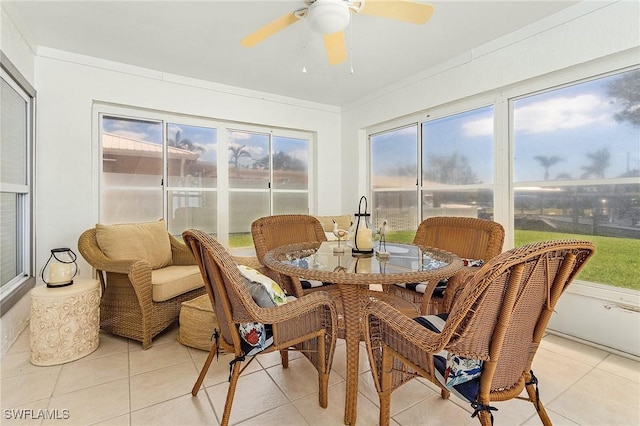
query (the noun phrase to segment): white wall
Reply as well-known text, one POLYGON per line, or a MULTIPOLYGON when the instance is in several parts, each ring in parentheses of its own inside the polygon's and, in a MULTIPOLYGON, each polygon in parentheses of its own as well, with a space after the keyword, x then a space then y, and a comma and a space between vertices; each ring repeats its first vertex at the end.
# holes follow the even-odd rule
MULTIPOLYGON (((34 56, 33 52, 23 37, 16 29, 15 25, 9 16, 5 13, 4 9, 0 9, 0 48, 5 55, 31 85, 35 87, 34 80, 34 56)), ((4 312, 0 320, 0 328, 1 332, 0 341, 0 356, 4 354, 11 344, 25 328, 28 324, 30 305, 28 298, 24 297, 15 306, 7 312, 4 312)))
MULTIPOLYGON (((181 77, 50 49, 39 49, 36 64, 36 83, 38 91, 37 154, 36 165, 37 201, 36 216, 37 230, 37 264, 45 262, 52 247, 77 247, 78 235, 98 222, 98 161, 92 117, 92 104, 96 101, 213 118, 312 131, 316 133, 318 152, 318 181, 323 183, 318 188, 319 205, 334 206, 331 188, 339 187, 340 178, 338 173, 330 172, 334 159, 328 154, 339 150, 340 112, 336 107, 300 101, 181 77)), ((84 261, 80 267, 85 276, 91 271, 84 261)))
MULTIPOLYGON (((345 181, 361 182, 359 187, 344 187, 342 193, 343 205, 355 204, 359 196, 367 193, 367 149, 366 128, 388 121, 449 104, 475 96, 512 91, 516 84, 522 84, 556 73, 564 73, 579 67, 585 67, 611 70, 640 63, 640 2, 623 0, 618 2, 582 2, 556 15, 438 66, 344 107, 342 115, 342 159, 342 176, 345 181)), ((551 329, 640 357, 640 297, 637 293, 631 294, 594 288, 587 289, 577 282, 569 290, 556 309, 557 313, 550 325, 551 329)), ((512 227, 508 220, 503 223, 508 230, 505 247, 511 243, 512 227)), ((497 220, 510 217, 507 212, 496 212, 497 220)), ((507 138, 502 134, 504 146, 506 150, 507 138)))

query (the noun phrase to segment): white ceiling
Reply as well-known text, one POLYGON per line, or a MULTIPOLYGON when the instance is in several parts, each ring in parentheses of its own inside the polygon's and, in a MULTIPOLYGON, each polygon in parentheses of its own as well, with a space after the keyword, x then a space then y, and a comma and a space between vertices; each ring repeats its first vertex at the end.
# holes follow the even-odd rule
POLYGON ((354 15, 345 33, 349 57, 344 64, 328 66, 321 36, 312 32, 303 19, 252 48, 241 47, 239 40, 269 22, 304 5, 302 1, 238 1, 122 1, 52 1, 2 0, 2 6, 23 34, 32 44, 106 59, 170 73, 332 105, 345 105, 380 89, 540 20, 578 2, 577 0, 431 1, 436 9, 431 20, 422 26, 365 15, 354 15))

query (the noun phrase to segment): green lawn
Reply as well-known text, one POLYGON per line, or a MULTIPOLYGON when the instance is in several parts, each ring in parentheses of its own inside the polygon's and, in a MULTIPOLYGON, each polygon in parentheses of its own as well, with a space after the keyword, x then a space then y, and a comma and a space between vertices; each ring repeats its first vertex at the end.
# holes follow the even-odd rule
MULTIPOLYGON (((640 240, 598 236, 570 234, 539 231, 533 231, 515 230, 515 247, 537 241, 564 239, 580 239, 591 241, 596 247, 596 253, 589 261, 581 272, 578 278, 586 281, 619 287, 640 290, 640 240)), ((409 243, 413 241, 415 231, 395 231, 388 234, 387 242, 394 242, 409 243)), ((230 247, 253 246, 250 233, 246 234, 235 234, 230 236, 230 247)))
POLYGON ((596 247, 596 253, 587 263, 578 278, 590 282, 612 285, 612 286, 640 290, 640 240, 611 237, 537 231, 530 231, 516 230, 515 235, 515 245, 517 246, 537 241, 556 239, 580 239, 591 241, 596 247))

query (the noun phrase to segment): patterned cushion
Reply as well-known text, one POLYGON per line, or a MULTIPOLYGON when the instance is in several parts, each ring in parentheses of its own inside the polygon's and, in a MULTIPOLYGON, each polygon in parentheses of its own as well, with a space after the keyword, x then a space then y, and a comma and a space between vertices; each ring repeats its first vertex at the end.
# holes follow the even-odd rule
MULTIPOLYGON (((470 359, 455 355, 443 350, 434 355, 434 365, 436 372, 436 378, 452 392, 462 399, 472 402, 476 400, 479 389, 479 378, 482 368, 482 361, 470 359)), ((433 332, 440 333, 444 326, 448 315, 446 312, 438 315, 430 315, 414 318, 415 321, 433 332)))
MULTIPOLYGON (((243 265, 238 265, 238 268, 255 302, 260 306, 265 308, 269 308, 282 305, 289 302, 284 292, 276 282, 254 269, 243 265)), ((239 332, 242 339, 243 350, 246 356, 252 356, 260 352, 273 344, 273 339, 270 325, 266 325, 258 322, 239 323, 239 332)))
MULTIPOLYGON (((396 284, 403 288, 425 294, 424 293, 428 285, 428 282, 422 282, 418 283, 396 284)), ((444 298, 446 287, 448 282, 448 278, 444 278, 439 281, 435 288, 431 297, 444 298)), ((462 258, 463 266, 479 267, 483 265, 484 261, 481 259, 472 259, 462 258)))

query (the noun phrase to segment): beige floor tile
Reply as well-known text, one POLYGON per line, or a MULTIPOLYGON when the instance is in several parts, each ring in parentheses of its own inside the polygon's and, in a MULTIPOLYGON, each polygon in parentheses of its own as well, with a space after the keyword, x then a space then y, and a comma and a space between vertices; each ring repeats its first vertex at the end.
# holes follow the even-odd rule
POLYGON ((44 368, 40 371, 35 372, 0 380, 2 408, 10 408, 30 402, 48 398, 52 395, 61 368, 61 366, 44 368))
POLYGON ((30 351, 28 352, 17 352, 7 353, 2 359, 1 370, 1 378, 3 379, 33 373, 40 373, 46 371, 55 372, 59 372, 63 364, 54 366, 37 366, 31 363, 29 359, 30 355, 30 351))
MULTIPOLYGON (((415 404, 419 403, 425 399, 436 395, 434 391, 417 380, 411 380, 403 385, 392 393, 391 406, 391 414, 392 416, 410 407, 415 404)), ((359 392, 369 399, 376 407, 379 407, 379 399, 375 387, 372 376, 369 371, 359 376, 359 392)), ((437 395, 439 398, 439 393, 437 395)))
POLYGON ((636 382, 640 382, 640 362, 614 354, 611 354, 600 363, 597 368, 620 376, 636 382))
MULTIPOLYGON (((238 381, 231 411, 230 420, 230 425, 241 422, 289 403, 289 401, 284 394, 271 379, 264 369, 250 374, 242 375, 238 381)), ((206 391, 212 403, 218 419, 222 419, 229 382, 225 382, 206 388, 206 391)))
MULTIPOLYGON (((405 410, 393 415, 393 419, 401 426, 417 425, 429 425, 437 426, 441 425, 446 426, 454 425, 458 426, 471 425, 477 426, 479 423, 476 418, 471 418, 470 413, 459 406, 448 400, 443 400, 439 394, 427 398, 412 406, 405 410)), ((504 422, 498 422, 498 424, 510 425, 512 423, 504 422)))
POLYGON ((41 425, 43 416, 48 414, 47 410, 49 403, 49 398, 40 400, 31 402, 14 407, 9 408, 2 405, 3 410, 0 423, 4 426, 41 425))
MULTIPOLYGON (((208 387, 227 382, 229 381, 230 367, 229 363, 234 359, 234 354, 221 353, 219 358, 214 358, 205 377, 203 386, 208 387)), ((242 374, 243 376, 261 370, 262 368, 258 361, 258 357, 248 365, 242 374)), ((197 375, 193 377, 193 384, 196 380, 206 359, 206 352, 204 357, 198 357, 194 356, 194 361, 197 371, 197 375)))
POLYGON ((596 365, 606 358, 608 354, 606 351, 552 334, 548 334, 542 339, 540 347, 568 358, 592 366, 596 365))
MULTIPOLYGON (((554 426, 580 426, 579 424, 572 421, 550 410, 545 406, 548 415, 554 426)), ((541 421, 538 415, 534 414, 526 421, 521 426, 541 426, 541 421)))
POLYGON ((21 353, 30 352, 30 329, 28 324, 26 327, 20 334, 16 340, 11 346, 7 352, 7 354, 14 354, 21 353))
POLYGON ((130 377, 131 405, 131 411, 137 410, 184 395, 190 394, 193 385, 197 376, 197 372, 190 358, 188 361, 136 375, 130 377))
POLYGON ((303 426, 308 424, 299 411, 291 404, 287 404, 252 418, 238 424, 238 426, 263 426, 267 425, 290 426, 303 426))
POLYGON ((130 417, 129 413, 124 415, 120 416, 95 423, 92 423, 91 426, 130 426, 130 417))
MULTIPOLYGON (((116 381, 52 397, 49 405, 49 409, 68 410, 70 416, 67 425, 85 425, 100 422, 127 414, 130 410, 129 403, 129 382, 126 378, 116 381)), ((56 421, 46 422, 42 424, 57 424, 56 421)))
POLYGON ((163 368, 181 363, 191 359, 188 349, 177 342, 173 341, 163 344, 155 344, 150 348, 146 350, 134 350, 129 352, 129 361, 130 373, 132 376, 154 370, 163 368))
POLYGON ((166 401, 131 413, 131 426, 145 426, 149 425, 158 426, 173 426, 178 425, 182 426, 213 425, 217 425, 218 423, 212 408, 205 392, 201 392, 195 398, 190 394, 166 401))
POLYGON ((117 380, 124 379, 129 377, 128 362, 128 353, 122 353, 100 358, 87 360, 83 359, 63 365, 62 370, 54 391, 54 395, 58 395, 106 383, 117 380))
MULTIPOLYGON (((346 378, 346 345, 337 345, 336 348, 332 368, 333 372, 337 373, 342 379, 346 378)), ((367 349, 360 345, 359 357, 358 374, 361 374, 370 370, 369 362, 366 350, 367 349)))
POLYGON ((128 353, 128 343, 129 339, 103 332, 101 332, 99 336, 99 346, 95 351, 83 358, 83 360, 87 360, 105 357, 121 353, 128 353))
POLYGON ((533 362, 532 369, 539 382, 540 398, 545 404, 555 398, 577 382, 581 378, 594 368, 593 367, 564 356, 559 355, 557 352, 553 352, 544 348, 540 348, 537 352, 533 362))
MULTIPOLYGON (((272 352, 270 353, 261 355, 257 357, 257 360, 264 369, 271 367, 278 365, 282 365, 280 352, 272 352)), ((303 355, 296 351, 289 351, 288 357, 290 361, 303 357, 303 355)))
MULTIPOLYGON (((295 400, 311 394, 318 394, 319 390, 318 377, 317 371, 311 363, 304 357, 289 361, 289 368, 284 369, 279 364, 266 370, 273 380, 285 394, 289 400, 295 400)), ((335 384, 339 379, 334 375, 330 375, 329 380, 329 385, 335 384)))
MULTIPOLYGON (((305 419, 311 425, 326 426, 333 425, 343 425, 344 417, 346 386, 346 382, 343 381, 329 387, 329 398, 328 407, 325 409, 319 406, 317 395, 310 395, 292 402, 305 419)), ((378 423, 379 410, 375 405, 361 394, 359 394, 357 402, 357 426, 375 425, 378 423)))
POLYGON ((640 383, 623 378, 599 369, 594 369, 568 390, 546 406, 550 409, 571 420, 583 425, 640 425, 640 383))

